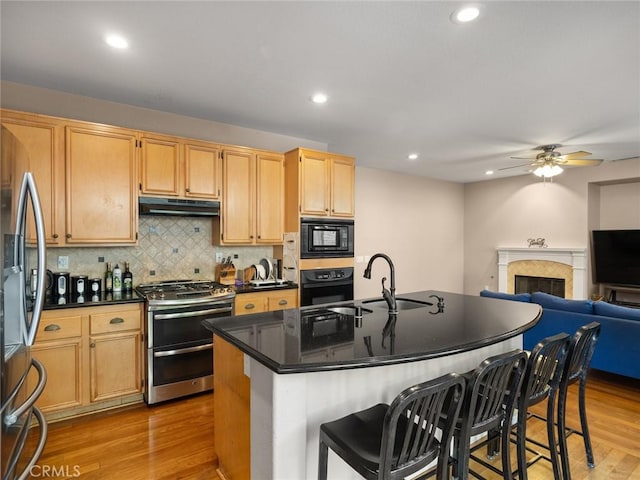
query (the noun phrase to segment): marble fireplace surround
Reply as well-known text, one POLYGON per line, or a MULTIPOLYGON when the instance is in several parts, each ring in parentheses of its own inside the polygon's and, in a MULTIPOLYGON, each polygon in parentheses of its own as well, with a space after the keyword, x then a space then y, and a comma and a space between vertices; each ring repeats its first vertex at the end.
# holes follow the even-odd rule
POLYGON ((556 278, 563 278, 565 282, 565 298, 572 299, 587 299, 587 248, 543 248, 501 247, 497 249, 498 255, 498 291, 508 293, 514 293, 515 275, 525 275, 556 278))

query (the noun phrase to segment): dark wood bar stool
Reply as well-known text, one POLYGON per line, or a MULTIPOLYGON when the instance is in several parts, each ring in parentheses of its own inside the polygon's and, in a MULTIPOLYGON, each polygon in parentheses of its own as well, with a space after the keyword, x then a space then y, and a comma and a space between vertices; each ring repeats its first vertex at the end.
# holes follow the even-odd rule
POLYGON ((380 404, 321 425, 320 430, 318 480, 327 480, 328 447, 332 450, 362 476, 371 480, 382 480, 401 479, 428 466, 431 462, 437 459, 436 478, 440 480, 447 478, 452 430, 459 413, 465 389, 464 377, 453 373, 408 388, 401 392, 390 405, 380 404), (442 427, 440 441, 436 435, 440 418, 447 418, 442 427))
MULTIPOLYGON (((584 442, 587 465, 592 468, 595 466, 588 427, 586 411, 585 393, 588 370, 599 336, 601 328, 599 322, 592 322, 579 328, 572 338, 568 351, 566 363, 559 388, 557 420, 560 456, 562 467, 563 480, 570 480, 571 476, 566 439, 569 435, 576 433, 582 436, 584 442), (578 403, 581 431, 566 427, 566 420, 565 416, 567 395, 569 386, 579 381, 578 403)), ((533 415, 538 418, 547 421, 544 417, 533 415)))
MULTIPOLYGON (((507 353, 490 357, 483 361, 474 371, 467 375, 468 383, 461 415, 453 433, 454 451, 453 476, 465 480, 469 477, 470 439, 473 435, 500 431, 501 443, 503 478, 512 479, 509 440, 510 442, 511 421, 523 378, 527 359, 526 353, 521 350, 515 350, 507 353)), ((475 471, 474 476, 481 478, 475 471)))
POLYGON ((543 401, 547 400, 547 413, 546 420, 549 458, 552 464, 555 480, 562 480, 555 432, 556 428, 554 418, 556 400, 570 343, 570 336, 564 332, 541 340, 534 348, 529 356, 519 398, 517 404, 518 413, 516 431, 516 443, 518 459, 518 480, 527 480, 527 467, 544 456, 539 454, 533 461, 527 464, 526 456, 527 444, 526 431, 528 415, 528 408, 543 401))

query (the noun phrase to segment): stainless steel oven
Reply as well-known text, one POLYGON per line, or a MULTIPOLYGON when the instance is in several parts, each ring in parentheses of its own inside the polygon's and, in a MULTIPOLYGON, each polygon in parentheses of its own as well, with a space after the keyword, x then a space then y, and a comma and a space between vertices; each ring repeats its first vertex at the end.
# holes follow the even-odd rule
POLYGON ((209 282, 189 281, 181 281, 141 285, 136 288, 146 299, 146 319, 145 323, 146 355, 145 367, 146 375, 144 398, 148 405, 179 397, 213 389, 213 351, 212 334, 202 326, 202 320, 232 315, 235 292, 231 287, 226 287, 209 282))
POLYGON ((320 258, 353 257, 354 253, 354 221, 345 219, 335 219, 301 218, 300 245, 300 258, 320 258))
POLYGON ((354 296, 354 280, 353 278, 354 270, 351 266, 342 268, 303 270, 300 273, 300 302, 301 306, 305 306, 353 300, 354 296))

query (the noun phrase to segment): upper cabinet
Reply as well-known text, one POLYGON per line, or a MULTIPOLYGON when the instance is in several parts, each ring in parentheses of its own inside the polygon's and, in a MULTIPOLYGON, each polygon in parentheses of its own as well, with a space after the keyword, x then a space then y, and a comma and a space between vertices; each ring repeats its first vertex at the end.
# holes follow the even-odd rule
MULTIPOLYGON (((58 119, 48 117, 3 110, 1 117, 2 126, 12 133, 25 148, 28 155, 27 163, 18 165, 3 161, 3 180, 17 182, 24 172, 29 171, 33 173, 41 202, 43 213, 47 245, 63 245, 65 239, 64 228, 64 193, 65 189, 64 166, 64 127, 58 119)), ((30 217, 27 222, 27 239, 35 242, 34 221, 30 217)), ((29 217, 34 216, 30 208, 27 213, 29 217)))
POLYGON ((354 204, 355 172, 355 158, 346 156, 304 149, 295 149, 285 154, 287 195, 286 205, 287 211, 287 231, 298 231, 296 225, 298 216, 321 216, 351 218, 355 212, 354 204))
POLYGON ((130 130, 94 124, 77 123, 66 126, 66 243, 83 245, 94 244, 134 244, 137 239, 137 214, 136 177, 137 132, 130 130))
POLYGON ((267 245, 282 244, 284 229, 284 159, 281 154, 236 147, 222 150, 222 212, 220 217, 214 219, 213 243, 221 245, 230 244, 263 244, 267 245))
POLYGON ((153 134, 144 132, 141 138, 141 148, 140 191, 142 195, 153 196, 200 199, 218 199, 220 195, 220 149, 219 145, 201 141, 153 134))

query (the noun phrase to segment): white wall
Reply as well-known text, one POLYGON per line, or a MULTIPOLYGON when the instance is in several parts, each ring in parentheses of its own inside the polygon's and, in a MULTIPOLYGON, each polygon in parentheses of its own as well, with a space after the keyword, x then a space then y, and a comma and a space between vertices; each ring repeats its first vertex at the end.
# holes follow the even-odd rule
MULTIPOLYGON (((429 289, 434 289, 462 293, 464 216, 463 185, 362 167, 356 167, 356 199, 355 256, 370 256, 379 252, 388 254, 394 262, 396 273, 396 287, 398 293, 429 289)), ((371 281, 362 277, 366 263, 356 263, 355 298, 379 296, 381 292, 381 279, 385 275, 390 283, 389 267, 381 258, 374 262, 371 281)))
POLYGON ((624 161, 605 163, 597 167, 568 169, 550 183, 544 183, 532 174, 504 179, 466 184, 464 189, 465 199, 464 293, 476 294, 484 287, 497 291, 497 259, 496 248, 500 246, 526 247, 528 237, 545 237, 549 247, 590 247, 589 230, 596 228, 640 228, 640 158, 624 161))

